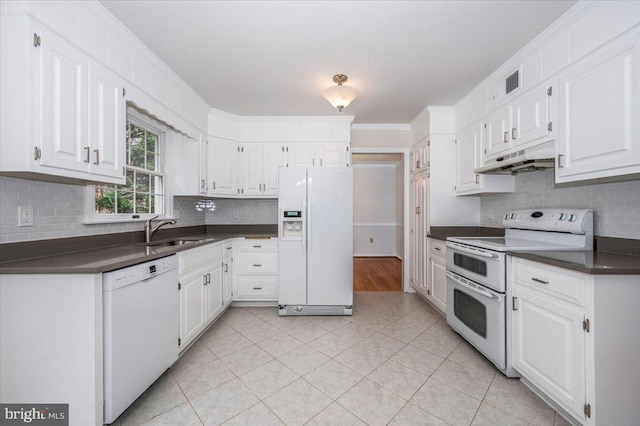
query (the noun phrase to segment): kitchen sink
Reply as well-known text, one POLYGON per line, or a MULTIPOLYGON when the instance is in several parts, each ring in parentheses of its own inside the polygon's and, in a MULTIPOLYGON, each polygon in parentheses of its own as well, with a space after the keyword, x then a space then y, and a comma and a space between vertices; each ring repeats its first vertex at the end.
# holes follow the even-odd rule
POLYGON ((150 242, 146 244, 147 246, 158 247, 162 247, 179 246, 199 243, 205 239, 199 238, 195 239, 183 238, 178 239, 154 242, 150 242))

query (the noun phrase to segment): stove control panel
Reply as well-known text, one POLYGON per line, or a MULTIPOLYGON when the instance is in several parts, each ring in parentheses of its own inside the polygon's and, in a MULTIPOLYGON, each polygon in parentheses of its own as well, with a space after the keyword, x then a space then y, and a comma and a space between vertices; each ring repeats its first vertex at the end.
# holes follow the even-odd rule
POLYGON ((592 234, 593 230, 593 211, 586 209, 556 209, 542 208, 540 209, 516 210, 507 212, 503 218, 502 223, 505 228, 562 232, 576 234, 592 234))

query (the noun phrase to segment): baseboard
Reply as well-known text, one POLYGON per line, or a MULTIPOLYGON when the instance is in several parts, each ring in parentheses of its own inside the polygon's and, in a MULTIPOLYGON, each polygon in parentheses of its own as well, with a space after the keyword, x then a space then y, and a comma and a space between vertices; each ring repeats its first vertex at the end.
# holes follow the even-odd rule
POLYGON ((353 257, 370 258, 387 258, 392 257, 397 258, 402 261, 402 258, 396 254, 354 254, 353 257))

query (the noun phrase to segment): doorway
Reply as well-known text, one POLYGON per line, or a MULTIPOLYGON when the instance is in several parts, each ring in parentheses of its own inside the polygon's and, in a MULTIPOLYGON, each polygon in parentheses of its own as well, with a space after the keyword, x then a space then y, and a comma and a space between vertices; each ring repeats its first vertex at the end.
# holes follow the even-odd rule
POLYGON ((404 182, 404 161, 402 153, 353 153, 352 158, 354 181, 354 227, 353 231, 354 251, 354 291, 403 291, 404 216, 405 187, 404 182))

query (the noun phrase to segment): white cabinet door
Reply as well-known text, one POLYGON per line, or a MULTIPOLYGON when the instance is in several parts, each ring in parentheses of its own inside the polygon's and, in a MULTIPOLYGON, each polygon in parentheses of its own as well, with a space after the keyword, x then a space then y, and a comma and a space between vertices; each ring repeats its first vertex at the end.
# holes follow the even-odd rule
POLYGON ((548 137, 550 132, 548 127, 549 123, 549 100, 548 87, 545 85, 541 85, 514 100, 511 106, 511 128, 510 135, 512 139, 512 146, 522 145, 531 142, 542 141, 548 137))
POLYGON ((199 178, 198 193, 203 194, 208 194, 208 155, 209 145, 208 141, 204 135, 201 135, 200 139, 199 148, 199 172, 198 176, 199 178))
POLYGON ((569 68, 560 78, 558 90, 559 113, 557 143, 556 182, 560 183, 581 180, 614 176, 640 172, 640 76, 640 30, 636 29, 628 35, 601 48, 569 68))
POLYGON ((227 306, 231 303, 232 299, 233 277, 233 260, 231 256, 228 256, 223 259, 223 268, 222 291, 222 305, 227 306))
POLYGON ((307 166, 316 166, 317 148, 314 144, 289 144, 286 149, 287 153, 287 163, 288 167, 307 166))
POLYGON ((204 288, 205 272, 204 268, 199 268, 180 277, 180 331, 181 347, 184 347, 195 338, 205 325, 205 316, 204 305, 205 297, 204 288))
POLYGON ((97 62, 91 61, 89 65, 89 143, 91 151, 90 156, 90 173, 124 179, 124 172, 126 149, 125 129, 126 125, 126 109, 123 80, 114 73, 97 62))
POLYGON ((585 334, 583 327, 584 313, 579 308, 552 296, 531 290, 516 281, 513 286, 514 305, 513 316, 513 366, 521 374, 555 399, 571 409, 578 418, 584 419, 583 409, 586 399, 585 334))
POLYGON ((415 289, 426 296, 427 294, 427 275, 426 271, 427 265, 427 238, 428 210, 427 193, 428 177, 426 172, 415 175, 412 179, 411 184, 412 197, 413 201, 411 242, 412 246, 411 255, 411 262, 412 284, 415 289))
POLYGON ((284 147, 280 145, 268 144, 263 145, 262 164, 262 195, 274 196, 278 196, 278 169, 284 165, 283 159, 284 153, 284 147))
POLYGON ((211 182, 209 186, 209 193, 212 195, 238 195, 237 171, 238 163, 238 147, 236 143, 231 141, 212 138, 209 143, 209 178, 211 182))
POLYGON ((74 46, 51 32, 45 32, 41 37, 42 59, 40 73, 42 84, 42 96, 41 161, 41 165, 88 173, 91 159, 87 128, 88 96, 88 63, 87 56, 74 46))
POLYGON ((478 191, 481 187, 480 182, 480 176, 475 172, 475 168, 479 167, 481 155, 480 156, 481 144, 481 133, 480 125, 476 124, 461 132, 457 136, 455 145, 456 153, 456 181, 455 188, 456 194, 461 194, 478 191))
POLYGON ((446 280, 446 261, 445 242, 435 242, 431 238, 430 241, 437 244, 436 248, 430 247, 429 267, 428 299, 437 307, 444 312, 446 312, 446 280))
POLYGON ((263 175, 262 164, 262 145, 258 144, 246 144, 241 147, 240 153, 241 173, 241 195, 261 195, 262 191, 262 179, 263 175))
POLYGON ((318 147, 319 166, 324 167, 347 167, 350 162, 349 157, 349 148, 347 144, 320 144, 318 147))
POLYGON ((205 308, 205 321, 208 323, 214 319, 221 311, 223 307, 223 269, 222 262, 218 261, 209 265, 206 270, 206 284, 205 295, 206 299, 205 308))
POLYGON ((494 157, 503 152, 511 148, 510 137, 510 106, 506 106, 497 110, 485 119, 482 138, 483 148, 483 158, 494 157))

